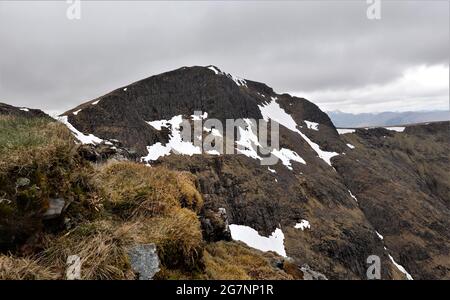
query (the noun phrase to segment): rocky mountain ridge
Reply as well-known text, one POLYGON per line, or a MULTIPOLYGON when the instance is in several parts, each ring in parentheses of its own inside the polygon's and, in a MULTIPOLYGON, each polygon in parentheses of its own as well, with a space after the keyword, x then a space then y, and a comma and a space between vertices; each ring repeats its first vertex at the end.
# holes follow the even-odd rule
MULTIPOLYGON (((381 279, 427 279, 450 278, 449 237, 445 230, 449 225, 449 157, 448 122, 410 127, 401 132, 382 129, 357 130, 353 133, 340 135, 326 114, 308 100, 276 93, 266 85, 230 75, 213 66, 184 68, 151 77, 121 88, 77 107, 63 114, 61 119, 81 141, 94 147, 121 148, 138 158, 147 156, 154 145, 167 146, 174 135, 174 123, 167 124, 177 115, 192 120, 194 111, 207 112, 207 118, 215 118, 224 122, 228 119, 270 119, 280 123, 280 148, 286 150, 277 165, 263 166, 253 152, 242 151, 236 155, 215 155, 202 153, 185 155, 162 155, 146 162, 154 167, 161 166, 171 170, 186 171, 195 176, 196 185, 205 201, 200 216, 204 237, 213 241, 228 239, 218 215, 224 209, 228 224, 256 229, 255 241, 265 237, 282 244, 285 255, 293 259, 297 265, 308 265, 330 279, 367 279, 368 256, 375 255, 381 258, 381 279), (152 121, 165 125, 160 128, 151 125, 152 121)), ((248 135, 247 145, 255 145, 252 135, 248 135)), ((236 239, 240 232, 231 232, 232 237, 236 239)))

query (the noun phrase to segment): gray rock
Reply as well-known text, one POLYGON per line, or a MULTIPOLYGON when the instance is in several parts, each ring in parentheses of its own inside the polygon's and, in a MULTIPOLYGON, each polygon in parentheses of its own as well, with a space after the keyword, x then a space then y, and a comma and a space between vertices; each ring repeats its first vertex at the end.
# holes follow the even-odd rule
POLYGON ((213 242, 223 240, 227 241, 231 240, 231 232, 229 228, 228 216, 225 208, 219 208, 217 212, 210 209, 207 209, 204 214, 200 220, 202 224, 203 236, 206 241, 213 242))
POLYGON ((303 273, 304 277, 304 280, 328 280, 326 276, 323 274, 319 272, 317 272, 311 269, 309 265, 305 264, 301 266, 300 269, 303 273))
POLYGON ((156 250, 156 245, 152 243, 153 244, 148 244, 138 245, 134 247, 129 250, 128 254, 130 261, 131 266, 134 272, 139 280, 152 280, 155 274, 160 271, 159 264, 160 264, 158 256, 156 250))
POLYGON ((55 218, 61 215, 62 212, 65 206, 65 200, 61 198, 56 198, 58 199, 49 199, 49 206, 47 210, 43 215, 44 218, 49 219, 55 218))
POLYGON ((18 178, 16 182, 16 186, 19 188, 29 186, 31 182, 30 179, 21 177, 22 178, 18 178))

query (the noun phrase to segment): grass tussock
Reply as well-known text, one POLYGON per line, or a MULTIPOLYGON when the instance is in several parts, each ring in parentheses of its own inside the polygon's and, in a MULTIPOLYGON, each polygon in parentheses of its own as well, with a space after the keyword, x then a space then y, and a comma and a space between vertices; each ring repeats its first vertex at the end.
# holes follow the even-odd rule
POLYGON ((50 280, 57 279, 58 275, 49 268, 40 263, 38 259, 32 258, 17 258, 7 255, 0 255, 0 280, 50 280))
POLYGON ((82 266, 82 279, 91 280, 133 279, 134 277, 129 265, 127 254, 128 247, 133 244, 135 226, 132 224, 118 224, 111 221, 101 220, 95 222, 84 224, 65 234, 56 238, 52 236, 47 236, 46 247, 45 251, 42 253, 41 260, 58 272, 60 277, 64 278, 67 257, 71 255, 77 255, 80 257, 82 266))
POLYGON ((220 241, 220 242, 209 244, 205 249, 204 259, 205 267, 205 272, 208 279, 215 280, 256 280, 269 279, 273 280, 284 279, 292 279, 292 277, 281 270, 271 266, 269 258, 264 256, 259 252, 249 248, 239 243, 233 242, 228 242, 220 241))
POLYGON ((63 124, 42 118, 23 118, 8 116, 0 116, 0 174, 12 168, 27 166, 40 161, 47 163, 65 156, 70 156, 76 148, 73 142, 74 138, 63 124))
POLYGON ((113 210, 119 213, 126 218, 150 217, 171 214, 173 209, 177 207, 184 207, 198 213, 204 203, 200 194, 196 189, 193 177, 189 174, 171 171, 164 168, 151 168, 140 164, 128 162, 122 162, 120 163, 112 163, 100 168, 96 181, 98 187, 103 191, 104 197, 113 210))

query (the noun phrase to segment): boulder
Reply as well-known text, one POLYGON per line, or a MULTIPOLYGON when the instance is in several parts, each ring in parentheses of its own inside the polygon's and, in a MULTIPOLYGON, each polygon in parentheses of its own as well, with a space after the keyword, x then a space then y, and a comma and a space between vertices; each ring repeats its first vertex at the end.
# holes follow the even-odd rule
POLYGON ((55 198, 57 199, 49 199, 47 211, 43 214, 44 219, 51 219, 56 218, 60 216, 65 206, 66 202, 64 199, 60 198, 55 198))
POLYGON ((128 253, 129 258, 132 269, 135 274, 137 279, 142 280, 152 280, 155 274, 159 272, 160 270, 159 266, 160 264, 159 258, 156 251, 156 245, 152 243, 153 244, 148 244, 138 245, 130 249, 128 253))

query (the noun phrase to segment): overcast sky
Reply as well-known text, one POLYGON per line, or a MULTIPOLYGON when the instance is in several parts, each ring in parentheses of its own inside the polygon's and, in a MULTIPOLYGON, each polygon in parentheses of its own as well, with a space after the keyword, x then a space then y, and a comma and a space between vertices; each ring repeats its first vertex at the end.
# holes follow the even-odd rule
POLYGON ((0 102, 61 112, 142 78, 184 66, 214 64, 228 73, 266 83, 279 93, 286 92, 307 98, 325 110, 339 110, 347 112, 365 112, 449 109, 449 1, 382 1, 380 20, 368 20, 366 13, 368 4, 364 1, 217 2, 212 2, 92 1, 81 1, 81 20, 70 20, 65 16, 69 5, 64 1, 0 1, 0 102))

